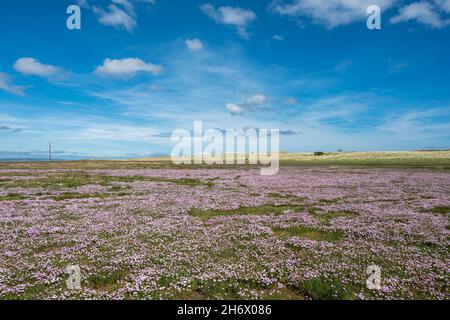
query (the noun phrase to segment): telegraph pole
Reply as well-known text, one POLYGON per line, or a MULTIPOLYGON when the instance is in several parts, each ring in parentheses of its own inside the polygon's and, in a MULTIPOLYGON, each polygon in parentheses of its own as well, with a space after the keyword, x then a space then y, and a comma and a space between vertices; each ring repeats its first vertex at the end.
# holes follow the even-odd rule
POLYGON ((49 158, 49 162, 53 161, 52 160, 52 153, 51 155, 52 151, 51 142, 49 142, 49 153, 48 154, 49 158))

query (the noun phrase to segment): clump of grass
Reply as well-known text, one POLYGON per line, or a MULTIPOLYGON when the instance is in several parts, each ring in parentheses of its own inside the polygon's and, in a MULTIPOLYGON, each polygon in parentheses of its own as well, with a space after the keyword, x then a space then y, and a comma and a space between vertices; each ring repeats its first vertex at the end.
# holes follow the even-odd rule
POLYGON ((94 194, 88 194, 70 193, 64 193, 57 196, 51 198, 57 201, 62 201, 72 199, 78 199, 97 198, 105 198, 111 196, 107 194, 98 194, 100 193, 94 194))
POLYGON ((318 211, 314 211, 312 214, 323 223, 326 225, 329 225, 331 220, 341 217, 353 217, 357 216, 357 213, 352 211, 329 211, 322 213, 318 211))
POLYGON ((339 198, 335 199, 320 199, 318 200, 318 204, 323 205, 337 204, 341 199, 339 198))
POLYGON ((204 211, 194 208, 189 211, 190 215, 198 218, 203 221, 206 221, 212 218, 220 216, 238 215, 242 216, 247 215, 280 215, 289 210, 295 211, 299 211, 304 210, 304 206, 300 205, 262 205, 264 206, 250 207, 242 207, 238 209, 225 211, 219 210, 208 210, 204 211))
POLYGON ((280 238, 283 239, 294 237, 304 238, 312 240, 321 241, 336 242, 341 240, 343 236, 343 232, 339 230, 320 230, 315 228, 303 226, 293 226, 286 228, 274 228, 272 229, 275 235, 280 238))
POLYGON ((273 193, 268 193, 267 196, 273 198, 287 199, 291 199, 304 200, 304 198, 298 197, 294 195, 287 194, 273 193))
POLYGON ((71 247, 76 245, 76 242, 74 241, 68 241, 70 242, 60 243, 55 243, 53 242, 41 245, 33 249, 33 253, 37 254, 42 253, 46 253, 55 250, 59 248, 67 247, 71 247))
POLYGON ((310 297, 315 300, 342 300, 348 298, 346 291, 342 283, 336 279, 330 279, 323 277, 316 277, 318 278, 311 279, 305 282, 300 287, 305 291, 306 295, 310 297))
POLYGON ((427 211, 433 213, 445 214, 449 214, 450 212, 450 206, 436 206, 432 208, 427 211))
POLYGON ((130 187, 132 186, 118 186, 116 185, 111 187, 110 186, 109 191, 113 192, 117 192, 126 191, 132 188, 130 187))
POLYGON ((97 290, 106 291, 111 291, 115 289, 119 283, 121 281, 125 280, 129 274, 128 270, 123 269, 121 270, 117 270, 109 273, 104 271, 98 273, 90 276, 87 279, 89 286, 97 290))
POLYGON ((0 196, 0 201, 14 201, 23 200, 27 198, 19 194, 14 193, 10 193, 4 196, 0 196))
POLYGON ((219 281, 210 280, 204 281, 195 281, 191 284, 191 288, 196 292, 207 299, 221 299, 232 300, 243 299, 246 297, 241 293, 246 290, 260 290, 265 288, 263 285, 255 281, 250 280, 234 279, 227 279, 229 280, 219 281))

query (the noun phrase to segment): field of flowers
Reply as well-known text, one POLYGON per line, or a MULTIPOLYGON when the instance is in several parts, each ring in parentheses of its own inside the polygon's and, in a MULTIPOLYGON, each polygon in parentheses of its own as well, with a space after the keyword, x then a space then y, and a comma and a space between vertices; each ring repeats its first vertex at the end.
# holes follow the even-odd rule
POLYGON ((449 299, 450 268, 449 249, 450 177, 449 170, 377 168, 349 168, 326 166, 284 166, 276 176, 259 176, 259 170, 252 168, 188 168, 69 169, 60 167, 20 168, 0 166, 0 299, 315 299, 449 299), (366 285, 366 267, 374 264, 381 267, 381 290, 369 290, 366 285), (81 270, 81 290, 67 290, 67 265, 78 265, 81 270))

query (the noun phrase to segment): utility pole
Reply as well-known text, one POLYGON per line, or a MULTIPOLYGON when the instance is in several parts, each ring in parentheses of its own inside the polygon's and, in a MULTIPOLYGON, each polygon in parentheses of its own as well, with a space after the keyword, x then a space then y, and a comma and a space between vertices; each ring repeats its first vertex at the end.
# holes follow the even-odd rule
POLYGON ((51 142, 49 142, 49 155, 48 153, 49 158, 49 162, 53 161, 52 160, 52 153, 51 155, 52 151, 51 146, 51 142))

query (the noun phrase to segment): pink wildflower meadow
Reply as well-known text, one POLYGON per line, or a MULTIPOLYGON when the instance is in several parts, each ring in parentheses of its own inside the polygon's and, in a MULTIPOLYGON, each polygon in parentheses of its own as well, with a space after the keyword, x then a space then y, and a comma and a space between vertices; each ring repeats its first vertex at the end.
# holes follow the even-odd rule
POLYGON ((275 176, 259 176, 259 170, 229 169, 39 170, 0 170, 0 298, 71 299, 163 299, 186 298, 222 299, 231 298, 257 299, 264 298, 315 299, 326 298, 349 299, 448 299, 450 262, 449 257, 449 225, 447 209, 450 205, 450 174, 446 172, 407 169, 349 169, 321 167, 285 167, 275 176), (81 270, 81 290, 68 290, 65 286, 67 265, 78 265, 81 270), (366 267, 374 264, 381 267, 381 289, 371 290, 366 287, 366 267), (85 183, 70 185, 80 175, 86 179, 85 183), (61 181, 55 178, 65 175, 72 177, 61 181))

